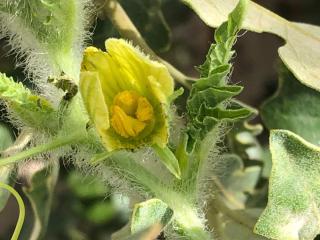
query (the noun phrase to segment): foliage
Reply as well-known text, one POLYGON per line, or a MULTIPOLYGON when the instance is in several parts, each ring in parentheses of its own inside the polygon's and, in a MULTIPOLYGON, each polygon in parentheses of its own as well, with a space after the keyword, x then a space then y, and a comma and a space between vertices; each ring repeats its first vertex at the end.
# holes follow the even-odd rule
MULTIPOLYGON (((181 0, 197 13, 206 24, 217 28, 203 64, 197 68, 200 78, 194 79, 185 75, 156 53, 170 51, 171 33, 162 10, 162 4, 174 6, 172 1, 89 0, 54 1, 50 0, 2 0, 0 4, 0 34, 5 37, 17 57, 17 66, 24 66, 25 76, 30 84, 22 84, 18 76, 10 77, 0 72, 0 98, 6 124, 0 124, 0 187, 10 192, 17 199, 20 213, 12 239, 18 239, 25 215, 23 200, 28 203, 26 223, 20 237, 22 239, 134 239, 179 239, 202 240, 220 239, 259 240, 268 239, 291 240, 314 239, 319 233, 319 163, 320 158, 318 120, 319 80, 319 26, 290 22, 248 0, 181 0), (243 89, 239 84, 234 84, 231 79, 235 54, 234 46, 242 28, 258 32, 270 32, 283 38, 287 43, 278 50, 284 64, 280 65, 279 86, 275 95, 265 101, 261 108, 262 123, 271 131, 269 145, 260 141, 269 132, 262 132, 262 124, 251 123, 252 119, 259 115, 258 111, 236 99, 243 89), (90 34, 88 26, 95 27, 93 18, 100 17, 93 37, 95 46, 84 47, 90 34), (72 171, 60 166, 60 162, 72 164, 72 171), (106 51, 98 49, 102 38, 105 43, 106 51), (23 186, 16 191, 12 187, 15 181, 23 186), (183 87, 175 91, 174 81, 183 87), (114 38, 119 33, 123 39, 114 38), (12 132, 17 135, 15 142, 12 132)), ((0 190, 0 211, 6 212, 9 193, 0 190)))
POLYGON ((278 89, 275 95, 267 100, 262 106, 261 115, 266 125, 269 129, 284 129, 289 130, 299 135, 309 141, 317 145, 320 143, 319 136, 319 117, 317 116, 318 112, 316 110, 320 103, 320 96, 318 92, 305 86, 298 82, 292 73, 290 73, 288 69, 283 66, 280 70, 279 84, 278 89))
POLYGON ((319 221, 317 217, 319 213, 319 188, 317 180, 319 173, 319 165, 320 149, 304 140, 300 137, 287 130, 272 130, 270 137, 270 146, 273 164, 270 178, 269 195, 268 205, 260 217, 255 227, 257 233, 273 239, 313 239, 319 232, 319 221))
MULTIPOLYGON (((248 14, 243 24, 245 29, 259 33, 264 32, 269 32, 279 36, 285 40, 286 44, 279 48, 278 52, 281 59, 297 78, 300 81, 304 84, 319 91, 320 89, 320 85, 318 80, 319 72, 319 68, 316 66, 320 59, 320 43, 319 39, 320 33, 320 27, 309 24, 297 23, 291 22, 285 19, 255 3, 250 1, 248 8, 248 14)), ((215 27, 219 26, 226 18, 228 14, 236 4, 236 0, 184 0, 182 1, 191 6, 198 15, 202 18, 204 22, 210 26, 215 27)))

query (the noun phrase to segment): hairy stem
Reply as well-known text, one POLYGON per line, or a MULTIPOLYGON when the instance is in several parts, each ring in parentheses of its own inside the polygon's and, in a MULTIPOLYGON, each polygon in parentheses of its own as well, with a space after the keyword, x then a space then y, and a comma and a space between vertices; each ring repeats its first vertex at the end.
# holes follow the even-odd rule
POLYGON ((45 152, 56 149, 63 146, 76 143, 81 141, 85 139, 87 137, 82 135, 84 134, 73 134, 75 135, 65 136, 61 136, 52 140, 51 142, 31 148, 25 151, 21 152, 9 157, 0 159, 0 166, 2 166, 15 163, 21 161, 25 159, 39 154, 45 152))
POLYGON ((117 153, 110 157, 108 153, 106 153, 107 161, 107 165, 111 166, 120 172, 127 179, 145 187, 148 192, 165 202, 174 212, 174 225, 180 229, 183 235, 192 240, 209 240, 213 238, 210 233, 206 231, 206 228, 202 218, 198 214, 196 206, 189 202, 187 197, 184 193, 176 191, 171 187, 164 183, 141 165, 136 162, 126 153, 117 153))
POLYGON ((180 84, 189 89, 191 88, 191 84, 187 81, 193 81, 194 79, 190 77, 186 76, 169 63, 157 56, 153 50, 151 49, 143 38, 141 34, 132 22, 125 11, 117 0, 106 0, 104 6, 104 12, 108 17, 121 35, 133 41, 137 45, 146 51, 146 53, 155 59, 163 63, 168 69, 170 73, 180 84))
POLYGON ((13 234, 11 240, 18 240, 24 221, 25 217, 25 206, 23 201, 20 195, 19 194, 15 189, 8 185, 0 182, 0 188, 2 188, 8 191, 16 198, 19 208, 19 215, 17 223, 13 234))

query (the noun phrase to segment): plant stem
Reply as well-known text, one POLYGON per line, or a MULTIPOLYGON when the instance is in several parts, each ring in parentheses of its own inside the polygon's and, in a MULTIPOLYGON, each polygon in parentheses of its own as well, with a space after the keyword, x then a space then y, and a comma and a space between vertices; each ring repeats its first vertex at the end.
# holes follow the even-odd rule
POLYGON ((2 166, 14 163, 44 152, 50 151, 66 145, 71 144, 82 141, 86 138, 83 134, 73 134, 75 135, 65 136, 61 136, 55 139, 48 143, 34 147, 22 152, 16 154, 12 156, 0 159, 0 166, 2 166))
POLYGON ((125 11, 117 0, 106 0, 104 6, 104 11, 105 15, 109 18, 120 34, 120 35, 133 41, 137 45, 146 51, 146 53, 155 59, 163 63, 168 69, 171 75, 183 86, 191 90, 191 84, 187 81, 193 81, 196 79, 186 76, 169 63, 157 56, 155 52, 151 49, 143 38, 141 34, 132 22, 125 11))
POLYGON ((0 188, 2 188, 8 191, 16 198, 19 208, 19 215, 18 219, 13 235, 12 234, 11 240, 18 240, 24 221, 25 217, 25 206, 23 201, 21 197, 17 191, 15 189, 8 185, 0 182, 0 188))
MULTIPOLYGON (((119 173, 130 181, 133 181, 141 186, 145 187, 147 191, 152 193, 156 197, 166 203, 174 212, 174 221, 176 226, 179 227, 185 236, 192 240, 211 240, 212 238, 210 233, 206 231, 205 225, 203 221, 199 216, 196 207, 188 201, 188 197, 184 193, 176 191, 171 187, 164 183, 159 179, 138 163, 127 154, 119 152, 113 155, 112 158, 107 158, 109 166, 111 166, 116 169, 117 173, 119 173)), ((105 155, 108 157, 108 154, 105 155)))

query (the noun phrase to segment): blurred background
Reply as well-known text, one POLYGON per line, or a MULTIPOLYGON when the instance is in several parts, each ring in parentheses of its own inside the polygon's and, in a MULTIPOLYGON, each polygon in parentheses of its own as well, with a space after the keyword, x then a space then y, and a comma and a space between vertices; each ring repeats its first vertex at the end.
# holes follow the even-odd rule
MULTIPOLYGON (((60 176, 53 197, 52 211, 49 220, 47 234, 44 239, 52 240, 63 239, 90 239, 95 240, 110 239, 110 234, 125 225, 128 219, 129 212, 127 199, 116 195, 109 195, 108 187, 92 177, 81 174, 70 165, 62 164, 60 168, 60 176)), ((203 62, 208 49, 213 39, 213 29, 208 28, 190 9, 177 0, 121 0, 123 6, 148 42, 159 55, 171 63, 187 75, 198 77, 195 68, 203 62)), ((284 43, 282 39, 270 34, 259 34, 247 32, 239 38, 236 46, 237 56, 234 60, 234 67, 232 81, 245 87, 238 99, 254 107, 259 108, 264 99, 273 94, 277 86, 277 72, 278 58, 277 49, 284 43)), ((320 0, 272 0, 264 1, 260 0, 256 2, 289 20, 320 25, 320 0)), ((6 39, 0 39, 0 71, 21 81, 32 88, 32 84, 26 79, 21 68, 15 65, 15 55, 10 53, 10 49, 6 44, 6 39)), ((0 214, 0 240, 9 240, 15 225, 18 211, 15 200, 11 198, 6 207, 0 214)), ((92 41, 88 43, 104 49, 104 41, 107 37, 119 36, 108 20, 101 16, 96 20, 94 20, 92 29, 93 33, 92 41)), ((30 231, 33 217, 28 200, 24 199, 28 209, 24 232, 26 234, 30 231)), ((0 121, 7 122, 6 113, 2 105, 0 109, 0 121)), ((23 180, 17 179, 16 183, 17 189, 21 191, 23 180)), ((261 137, 262 142, 266 139, 266 134, 261 137)))

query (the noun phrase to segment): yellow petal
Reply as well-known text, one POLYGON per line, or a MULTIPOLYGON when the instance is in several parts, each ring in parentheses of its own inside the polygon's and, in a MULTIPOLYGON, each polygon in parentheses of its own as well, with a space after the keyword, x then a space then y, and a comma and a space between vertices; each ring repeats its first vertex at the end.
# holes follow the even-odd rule
POLYGON ((105 41, 107 52, 112 56, 112 60, 117 63, 118 66, 121 66, 121 70, 124 76, 131 80, 131 84, 137 87, 139 94, 146 95, 150 94, 149 84, 148 79, 149 76, 153 76, 157 81, 159 85, 159 89, 165 96, 169 97, 173 93, 174 89, 174 82, 167 69, 164 65, 158 62, 150 60, 150 58, 126 41, 122 39, 115 39, 111 38, 105 41))
POLYGON ((82 72, 80 80, 80 92, 82 96, 83 100, 89 116, 91 120, 94 124, 99 134, 103 137, 106 133, 109 128, 109 115, 108 108, 105 102, 104 96, 102 92, 98 73, 94 72, 82 72))

